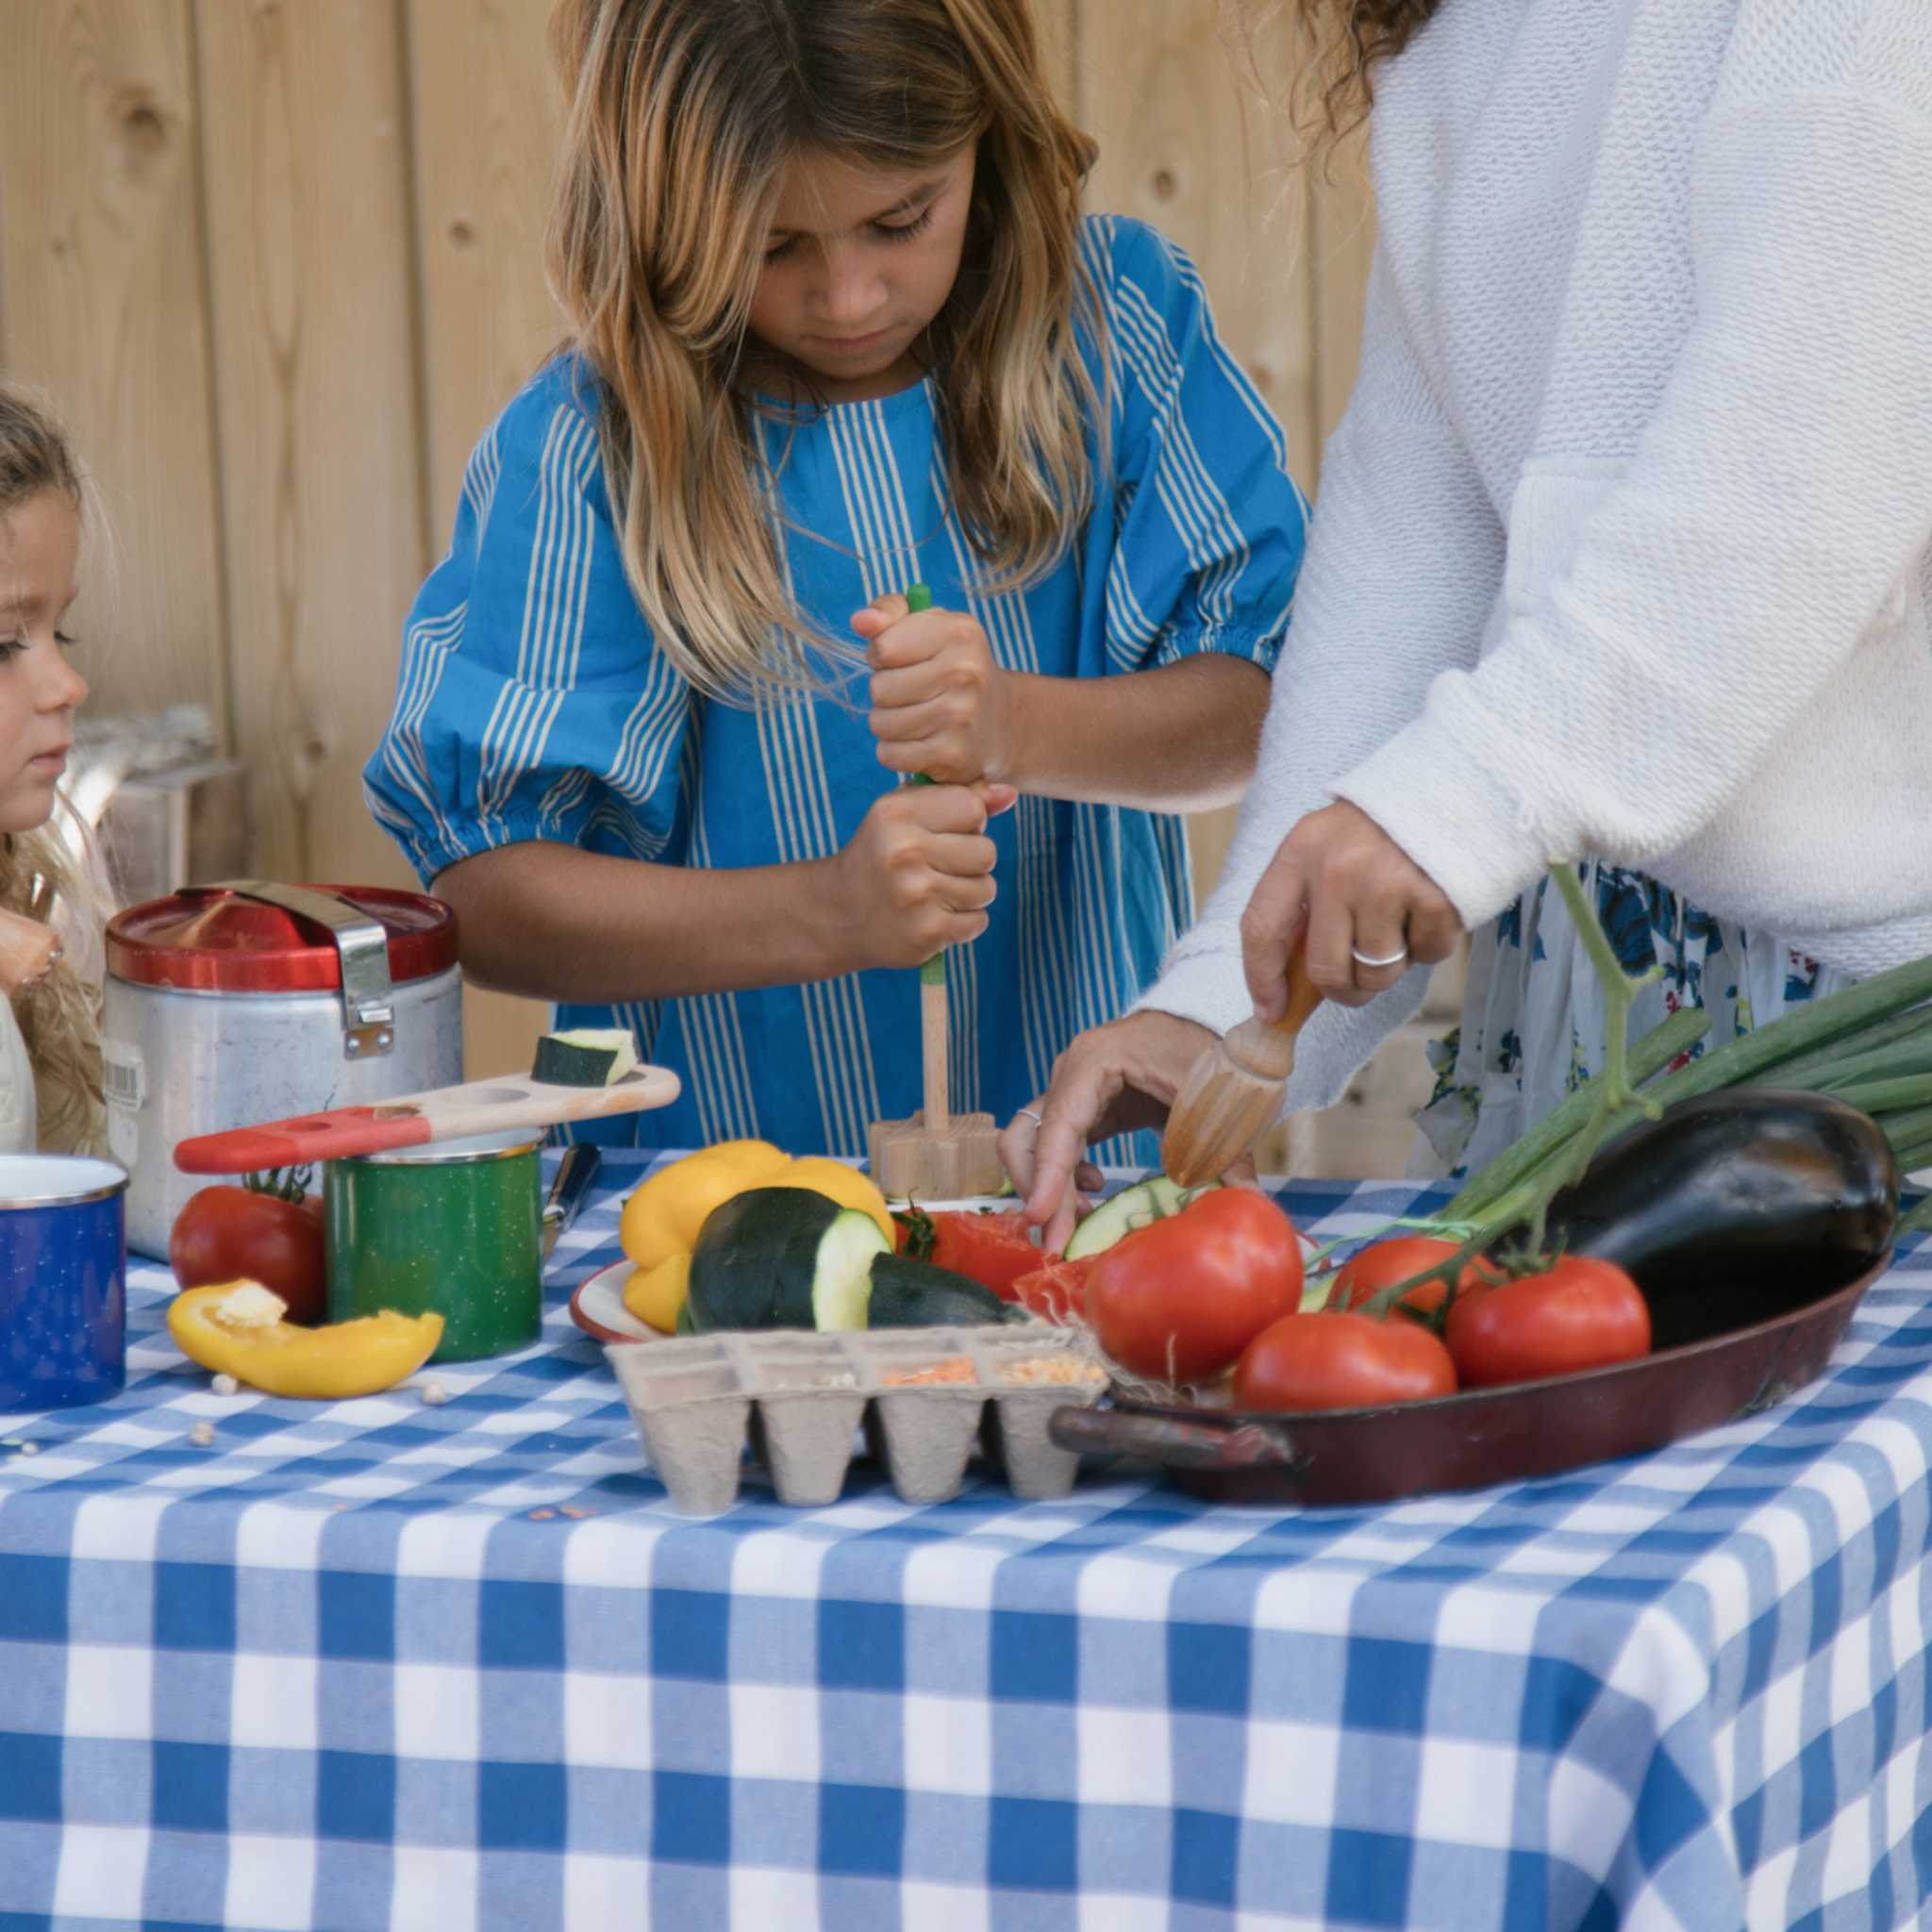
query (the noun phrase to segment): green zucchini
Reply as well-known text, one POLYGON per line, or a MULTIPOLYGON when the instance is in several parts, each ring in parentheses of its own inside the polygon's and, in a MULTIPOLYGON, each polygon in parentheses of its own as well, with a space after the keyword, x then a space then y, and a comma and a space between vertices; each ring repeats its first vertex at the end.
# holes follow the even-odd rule
POLYGON ((640 1064, 635 1036, 628 1028, 579 1029, 543 1035, 538 1041, 531 1078, 544 1083, 584 1087, 604 1087, 614 1083, 640 1064))
POLYGON ((1073 1260, 1098 1255, 1138 1227, 1176 1213, 1199 1194, 1223 1184, 1217 1181, 1187 1191, 1162 1174, 1125 1189, 1100 1204, 1076 1225, 1064 1249, 1065 1259, 1073 1260))
POLYGON ((908 1257, 883 1252, 873 1258, 870 1267, 871 1286, 869 1325, 874 1328, 920 1326, 970 1325, 1028 1321, 1025 1309, 1006 1301, 971 1277, 908 1257))
POLYGON ((705 1221, 692 1255, 687 1301, 693 1330, 781 1328, 854 1329, 865 1327, 871 1289, 869 1267, 874 1257, 890 1250, 887 1236, 869 1213, 845 1208, 810 1190, 775 1187, 745 1191, 722 1204, 705 1221))

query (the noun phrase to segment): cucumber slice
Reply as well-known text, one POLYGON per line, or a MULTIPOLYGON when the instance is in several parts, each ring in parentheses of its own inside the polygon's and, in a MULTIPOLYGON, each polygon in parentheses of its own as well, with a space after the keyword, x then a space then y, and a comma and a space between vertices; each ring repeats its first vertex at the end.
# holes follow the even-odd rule
POLYGON ((875 1220, 862 1209, 840 1209, 811 1248, 806 1266, 791 1265, 779 1294, 776 1326, 810 1326, 822 1332, 865 1329, 868 1324, 874 1261, 891 1254, 890 1242, 875 1220))
POLYGON ((543 1035, 538 1042, 531 1078, 546 1083, 585 1087, 601 1087, 610 1085, 640 1065, 635 1037, 628 1028, 579 1029, 543 1035))
POLYGON ((745 1191, 722 1204, 706 1219, 692 1254, 687 1302, 695 1333, 719 1329, 814 1328, 828 1330, 864 1328, 871 1288, 869 1270, 873 1257, 891 1249, 888 1238, 871 1213, 844 1208, 813 1191, 780 1186, 745 1191))
POLYGON ((1223 1184, 1217 1181, 1187 1191, 1162 1174, 1124 1190, 1097 1207, 1074 1228, 1063 1253, 1069 1261, 1102 1254, 1133 1229, 1175 1213, 1200 1194, 1223 1184))
POLYGON ((1000 1298, 982 1284, 955 1272, 900 1255, 881 1253, 870 1264, 871 1293, 868 1324, 874 1328, 917 1326, 974 1325, 1028 1320, 1027 1311, 1000 1298))

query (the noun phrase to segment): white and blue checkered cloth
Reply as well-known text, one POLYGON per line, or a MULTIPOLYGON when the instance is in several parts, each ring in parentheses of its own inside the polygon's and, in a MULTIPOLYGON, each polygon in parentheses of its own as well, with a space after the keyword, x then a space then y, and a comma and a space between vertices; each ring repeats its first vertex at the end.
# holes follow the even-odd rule
MULTIPOLYGON (((1481 1492, 1344 1511, 1211 1507, 1142 1479, 1088 1478, 1066 1502, 1027 1506, 987 1485, 942 1507, 908 1508, 862 1464, 837 1506, 794 1513, 752 1487, 733 1514, 695 1523, 669 1509, 598 1349, 567 1323, 567 1289, 615 1255, 615 1211, 639 1165, 607 1155, 607 1187, 559 1249, 542 1345, 515 1358, 435 1372, 451 1399, 426 1407, 414 1389, 331 1407, 214 1393, 165 1340, 161 1272, 135 1271, 129 1389, 103 1407, 1 1421, 0 1478, 0 1930, 156 1927, 824 1932, 1201 1932, 1404 1927, 1850 1931, 1924 1924, 1932 1895, 1932 1713, 1924 1651, 1932 1615, 1932 1249, 1914 1242, 1863 1305, 1825 1379, 1776 1409, 1638 1460, 1481 1492)), ((1412 1189, 1295 1186, 1288 1204, 1317 1237, 1364 1229, 1412 1204, 1412 1189)))

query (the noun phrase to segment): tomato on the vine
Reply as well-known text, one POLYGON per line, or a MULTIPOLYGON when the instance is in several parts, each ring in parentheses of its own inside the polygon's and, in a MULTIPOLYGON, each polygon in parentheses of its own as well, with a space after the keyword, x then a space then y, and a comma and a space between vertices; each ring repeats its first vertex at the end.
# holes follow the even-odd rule
MULTIPOLYGON (((1450 1239, 1409 1233, 1379 1240, 1355 1253, 1337 1272, 1328 1305, 1338 1308, 1357 1308, 1383 1291, 1433 1267, 1448 1261, 1463 1244, 1450 1239)), ((1439 1279, 1423 1284, 1400 1297, 1402 1305, 1431 1314, 1441 1307, 1446 1293, 1446 1282, 1439 1279)), ((1458 1274, 1458 1287, 1464 1290, 1494 1276, 1474 1258, 1458 1274)))
POLYGON ((198 1190, 184 1205, 171 1229, 168 1260, 182 1290, 248 1279, 271 1290, 288 1305, 287 1321, 306 1324, 321 1322, 326 1315, 325 1236, 319 1196, 295 1197, 237 1185, 214 1185, 198 1190))
POLYGON ((1534 1380, 1641 1357, 1650 1351, 1650 1312, 1635 1281, 1622 1267, 1597 1257, 1565 1255, 1537 1273, 1459 1292, 1450 1307, 1443 1335, 1464 1386, 1478 1387, 1534 1380))
POLYGON ((1291 1412, 1376 1407, 1451 1394, 1457 1390, 1457 1375, 1449 1352, 1429 1328, 1399 1312, 1381 1319, 1353 1312, 1293 1313, 1269 1325, 1248 1344, 1235 1367, 1233 1394, 1236 1407, 1291 1412))
POLYGON ((1267 1196, 1250 1188, 1225 1187, 1206 1191, 1175 1213, 1136 1229, 1098 1255, 1086 1285, 1086 1316, 1104 1351, 1124 1368, 1150 1379, 1183 1383, 1216 1374, 1230 1366, 1258 1331, 1299 1306, 1304 1268, 1301 1244, 1288 1215, 1267 1196))

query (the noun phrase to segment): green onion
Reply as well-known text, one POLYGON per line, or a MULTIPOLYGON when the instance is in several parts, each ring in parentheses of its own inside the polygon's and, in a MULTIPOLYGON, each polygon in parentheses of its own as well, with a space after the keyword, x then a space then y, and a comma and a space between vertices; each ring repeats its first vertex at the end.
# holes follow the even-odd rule
POLYGON ((1828 1077, 1865 1059, 1878 1061, 1902 1043, 1913 1041, 1923 1034, 1932 1039, 1932 1008, 1919 1005, 1892 1018, 1860 1029, 1852 1037, 1836 1039, 1827 1044, 1779 1063, 1776 1068, 1777 1084, 1809 1086, 1814 1075, 1828 1077))
POLYGON ((1748 1082, 1824 1045, 1932 998, 1932 957, 1895 968, 1798 1008, 1704 1055, 1648 1089, 1644 1097, 1667 1106, 1677 1100, 1748 1082))
POLYGON ((1874 1116, 1932 1106, 1932 1075, 1871 1081, 1833 1090, 1832 1096, 1864 1112, 1874 1116))
MULTIPOLYGON (((1443 1220, 1474 1221, 1567 1145, 1590 1119, 1596 1098, 1594 1083, 1587 1081, 1540 1122, 1472 1176, 1441 1213, 1443 1220)), ((1629 1078, 1640 1084, 1671 1064, 1705 1036, 1709 1027, 1709 1015, 1697 1008, 1687 1008, 1672 1014, 1629 1047, 1629 1078)))

